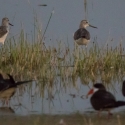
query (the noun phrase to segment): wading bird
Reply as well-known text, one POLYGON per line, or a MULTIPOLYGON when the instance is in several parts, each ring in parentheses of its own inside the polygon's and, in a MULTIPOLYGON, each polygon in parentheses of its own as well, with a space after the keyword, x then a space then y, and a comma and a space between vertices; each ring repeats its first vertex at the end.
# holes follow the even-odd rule
POLYGON ((13 26, 10 22, 9 24, 9 19, 6 17, 2 19, 2 23, 0 27, 0 43, 4 44, 6 38, 9 32, 9 25, 13 26))
POLYGON ((98 114, 100 117, 100 112, 103 111, 108 111, 108 114, 109 116, 113 114, 110 112, 111 109, 116 108, 121 106, 125 106, 125 101, 116 101, 115 97, 111 93, 107 91, 104 85, 100 83, 98 83, 94 84, 93 90, 92 88, 89 92, 88 91, 87 97, 92 94, 93 94, 90 100, 92 105, 94 109, 99 111, 98 114))
POLYGON ((74 34, 74 38, 75 42, 79 45, 83 45, 87 46, 88 42, 89 44, 90 39, 90 35, 89 31, 86 30, 86 27, 91 26, 89 27, 97 28, 97 27, 90 25, 87 20, 82 20, 80 23, 79 28, 74 34))

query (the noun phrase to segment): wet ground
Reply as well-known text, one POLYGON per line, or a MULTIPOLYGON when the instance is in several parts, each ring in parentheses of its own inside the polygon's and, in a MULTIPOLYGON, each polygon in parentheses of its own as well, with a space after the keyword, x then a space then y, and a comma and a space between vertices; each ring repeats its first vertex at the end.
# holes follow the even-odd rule
POLYGON ((120 114, 120 115, 116 113, 110 118, 107 118, 107 115, 105 114, 102 115, 101 118, 98 118, 97 115, 94 114, 94 115, 87 114, 83 115, 85 114, 80 115, 82 114, 65 115, 36 115, 20 116, 16 115, 18 116, 13 115, 9 116, 10 115, 2 116, 0 118, 0 125, 23 125, 21 124, 26 125, 60 125, 58 124, 67 125, 124 125, 125 121, 125 116, 124 114, 120 114))

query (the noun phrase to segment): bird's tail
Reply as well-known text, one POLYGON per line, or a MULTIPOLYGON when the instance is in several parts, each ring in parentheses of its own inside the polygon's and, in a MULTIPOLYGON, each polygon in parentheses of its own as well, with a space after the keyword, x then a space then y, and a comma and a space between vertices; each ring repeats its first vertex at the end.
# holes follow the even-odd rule
POLYGON ((123 106, 125 106, 125 101, 117 101, 116 103, 116 107, 123 106))

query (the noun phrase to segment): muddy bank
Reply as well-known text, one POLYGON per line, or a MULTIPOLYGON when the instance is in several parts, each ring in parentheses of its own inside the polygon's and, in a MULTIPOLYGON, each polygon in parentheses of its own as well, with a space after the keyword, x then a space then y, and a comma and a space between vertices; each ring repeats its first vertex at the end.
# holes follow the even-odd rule
POLYGON ((117 113, 115 114, 111 117, 108 120, 107 115, 108 114, 102 114, 101 118, 98 118, 96 114, 84 114, 86 115, 81 114, 65 115, 30 115, 28 116, 6 115, 0 117, 0 125, 23 125, 21 124, 26 125, 58 125, 61 119, 63 119, 66 125, 124 125, 125 121, 125 115, 124 113, 118 114, 117 113))

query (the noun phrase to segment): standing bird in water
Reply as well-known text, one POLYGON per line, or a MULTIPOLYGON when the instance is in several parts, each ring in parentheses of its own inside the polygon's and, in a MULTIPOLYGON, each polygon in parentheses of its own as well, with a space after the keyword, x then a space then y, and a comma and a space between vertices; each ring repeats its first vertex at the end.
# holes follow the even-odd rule
POLYGON ((4 44, 6 38, 9 32, 9 25, 13 26, 13 25, 9 23, 9 19, 6 17, 2 19, 2 23, 0 27, 0 43, 4 44))
POLYGON ((82 20, 80 23, 79 29, 74 33, 74 38, 75 42, 79 45, 83 45, 87 46, 88 42, 89 44, 90 38, 90 34, 86 29, 87 26, 94 27, 92 28, 97 28, 97 27, 90 25, 87 20, 82 20))
POLYGON ((94 109, 99 111, 98 114, 100 117, 100 112, 103 111, 108 111, 108 114, 109 116, 113 114, 110 112, 111 109, 116 108, 121 106, 125 106, 125 101, 116 101, 115 97, 114 96, 114 95, 107 91, 106 90, 105 86, 104 85, 100 83, 96 83, 96 85, 95 83, 93 89, 92 89, 88 92, 87 96, 93 94, 90 100, 92 105, 94 109))

